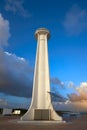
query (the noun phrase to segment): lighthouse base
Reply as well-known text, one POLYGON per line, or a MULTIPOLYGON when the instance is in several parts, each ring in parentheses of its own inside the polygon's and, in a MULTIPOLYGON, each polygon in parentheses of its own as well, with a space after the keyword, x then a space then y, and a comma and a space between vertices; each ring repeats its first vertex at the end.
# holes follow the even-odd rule
POLYGON ((43 121, 44 120, 49 120, 47 121, 53 120, 62 121, 62 117, 57 114, 54 110, 55 109, 29 109, 25 114, 22 118, 21 116, 21 120, 25 121, 34 120, 38 120, 36 121, 41 120, 43 121))

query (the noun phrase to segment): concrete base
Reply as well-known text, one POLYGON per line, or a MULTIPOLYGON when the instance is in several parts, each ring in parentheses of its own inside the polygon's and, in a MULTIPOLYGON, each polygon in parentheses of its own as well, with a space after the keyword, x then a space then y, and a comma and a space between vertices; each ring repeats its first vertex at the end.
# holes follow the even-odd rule
POLYGON ((22 124, 25 123, 26 124, 27 123, 33 125, 31 124, 36 125, 48 125, 49 124, 50 125, 55 124, 59 124, 66 123, 66 121, 23 121, 20 120, 16 122, 21 124, 22 122, 22 124))

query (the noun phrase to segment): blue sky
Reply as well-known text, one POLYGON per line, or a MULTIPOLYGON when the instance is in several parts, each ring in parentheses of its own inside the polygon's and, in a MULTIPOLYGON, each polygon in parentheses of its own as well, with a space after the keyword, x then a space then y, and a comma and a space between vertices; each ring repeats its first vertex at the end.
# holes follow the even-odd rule
MULTIPOLYGON (((51 83, 51 87, 52 91, 58 92, 67 97, 67 94, 77 93, 77 87, 81 88, 81 83, 87 83, 87 4, 86 0, 44 0, 45 1, 37 0, 38 1, 32 0, 14 0, 16 1, 8 0, 2 0, 0 3, 0 37, 1 41, 0 42, 1 55, 0 72, 1 72, 0 77, 0 93, 1 91, 0 98, 4 99, 8 102, 15 102, 14 99, 18 97, 18 103, 26 102, 31 95, 32 89, 33 74, 33 70, 35 62, 36 48, 37 43, 34 36, 36 29, 43 27, 47 28, 50 31, 51 37, 48 42, 49 58, 50 71, 51 83), (5 83, 2 85, 2 78, 5 83), (63 83, 64 89, 61 87, 63 83), (29 96, 28 93, 28 88, 29 90, 29 96), (19 86, 18 88, 17 90, 17 86, 19 86)), ((87 84, 84 85, 87 87, 87 84)))

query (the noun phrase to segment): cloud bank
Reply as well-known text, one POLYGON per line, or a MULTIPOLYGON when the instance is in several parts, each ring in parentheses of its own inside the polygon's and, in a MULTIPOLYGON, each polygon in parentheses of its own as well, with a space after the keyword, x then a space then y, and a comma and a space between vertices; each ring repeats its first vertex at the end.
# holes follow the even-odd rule
POLYGON ((17 57, 16 55, 6 52, 2 52, 2 55, 0 55, 1 59, 0 57, 0 92, 11 95, 19 96, 24 97, 31 97, 32 87, 32 80, 31 78, 33 73, 33 69, 32 69, 24 58, 17 57))
POLYGON ((87 27, 87 10, 86 9, 82 9, 77 5, 73 5, 71 9, 66 13, 65 18, 63 24, 64 27, 66 32, 67 32, 68 35, 78 35, 83 32, 86 31, 87 27))

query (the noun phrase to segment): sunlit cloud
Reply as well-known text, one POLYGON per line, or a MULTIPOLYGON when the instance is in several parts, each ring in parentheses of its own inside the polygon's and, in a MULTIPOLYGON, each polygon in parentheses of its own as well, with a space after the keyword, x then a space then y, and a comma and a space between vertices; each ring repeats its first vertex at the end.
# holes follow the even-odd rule
POLYGON ((78 112, 87 111, 87 102, 85 101, 79 102, 81 101, 75 102, 67 101, 65 102, 53 102, 53 105, 56 110, 67 111, 71 111, 78 112))
POLYGON ((70 86, 65 88, 67 89, 64 91, 68 91, 67 92, 71 89, 73 88, 73 84, 74 86, 74 92, 72 92, 68 94, 67 95, 67 99, 65 101, 64 103, 61 99, 60 102, 57 98, 57 100, 53 100, 53 104, 55 109, 58 110, 62 110, 66 111, 64 110, 69 111, 87 111, 87 82, 81 82, 79 86, 77 88, 72 81, 69 82, 70 86))
POLYGON ((74 93, 68 94, 69 100, 75 102, 80 101, 84 101, 82 100, 87 101, 87 82, 82 82, 79 87, 76 88, 77 95, 76 93, 74 93))

